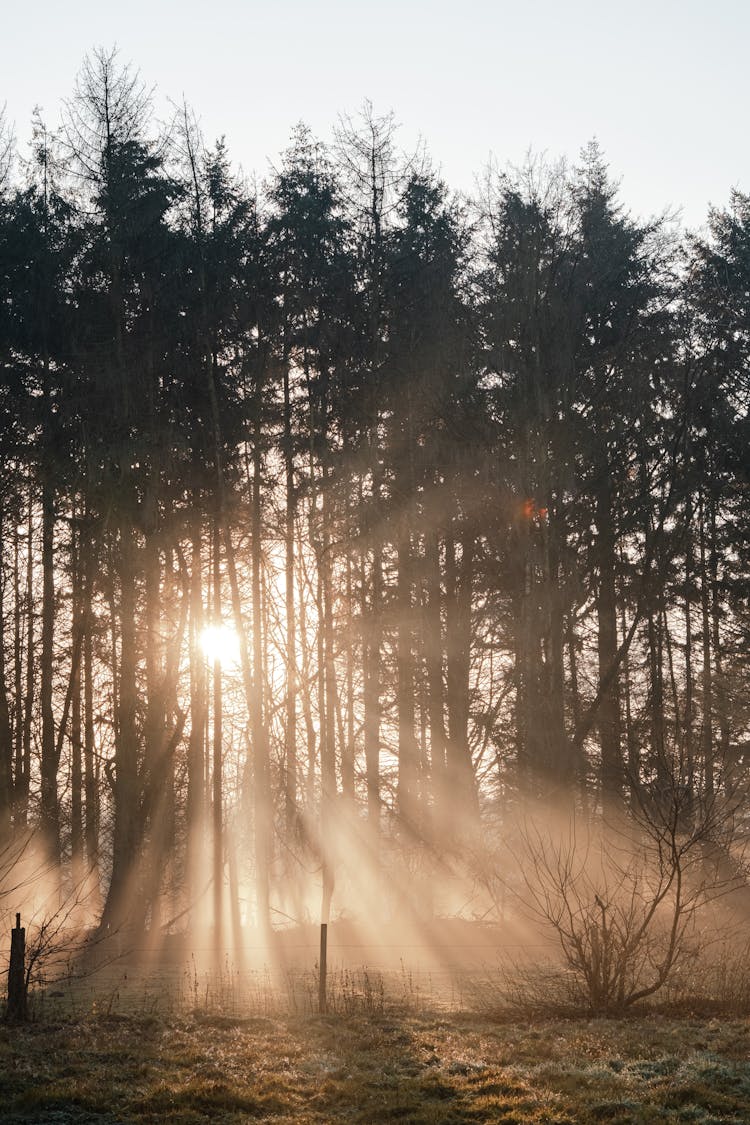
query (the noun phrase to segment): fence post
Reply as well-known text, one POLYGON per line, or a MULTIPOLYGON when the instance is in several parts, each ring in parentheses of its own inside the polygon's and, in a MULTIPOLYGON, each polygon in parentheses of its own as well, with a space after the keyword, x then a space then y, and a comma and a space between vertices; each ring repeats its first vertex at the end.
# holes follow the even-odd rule
POLYGON ((9 1021, 16 1022, 24 1021, 28 1018, 26 980, 25 973, 25 928, 21 927, 21 915, 16 913, 16 926, 11 932, 11 942, 10 959, 8 973, 8 996, 6 1017, 9 1021))
POLYGON ((327 979, 327 923, 321 923, 320 934, 319 986, 318 1006, 320 1015, 327 1013, 327 989, 326 985, 327 979))

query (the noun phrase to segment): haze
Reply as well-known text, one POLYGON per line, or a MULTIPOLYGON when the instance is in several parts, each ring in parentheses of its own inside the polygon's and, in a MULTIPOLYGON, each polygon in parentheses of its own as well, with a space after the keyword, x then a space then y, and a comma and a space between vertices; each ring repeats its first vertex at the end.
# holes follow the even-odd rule
POLYGON ((113 17, 92 6, 32 8, 5 29, 0 111, 0 991, 8 981, 0 1048, 0 1113, 19 1120, 237 1121, 580 1122, 684 1119, 750 1121, 748 928, 750 923, 750 188, 744 118, 747 15, 727 3, 706 14, 695 4, 529 5, 148 5, 136 0, 113 17), (496 1029, 571 1021, 554 1043, 502 1044, 496 1029), (618 1048, 605 1024, 636 1015, 618 1048))

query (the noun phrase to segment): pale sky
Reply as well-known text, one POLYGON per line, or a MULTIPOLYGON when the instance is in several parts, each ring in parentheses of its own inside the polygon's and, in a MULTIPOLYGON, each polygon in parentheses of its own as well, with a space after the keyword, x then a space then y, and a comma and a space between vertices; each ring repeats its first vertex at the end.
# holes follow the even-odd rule
POLYGON ((118 45, 121 60, 132 62, 156 92, 157 108, 185 96, 198 115, 208 142, 225 133, 233 160, 262 179, 287 143, 293 125, 302 118, 325 141, 342 112, 354 113, 367 97, 379 114, 392 109, 401 125, 400 142, 410 150, 420 135, 449 186, 469 192, 492 153, 498 164, 522 162, 528 149, 575 160, 583 144, 596 135, 622 188, 622 199, 635 214, 646 216, 680 206, 686 226, 703 224, 709 203, 726 204, 731 186, 750 192, 750 55, 750 0, 515 0, 400 0, 278 0, 274 3, 249 0, 126 0, 115 6, 101 0, 0 0, 0 98, 21 142, 27 140, 33 106, 40 103, 50 126, 58 120, 61 99, 71 94, 82 57, 94 47, 118 45))

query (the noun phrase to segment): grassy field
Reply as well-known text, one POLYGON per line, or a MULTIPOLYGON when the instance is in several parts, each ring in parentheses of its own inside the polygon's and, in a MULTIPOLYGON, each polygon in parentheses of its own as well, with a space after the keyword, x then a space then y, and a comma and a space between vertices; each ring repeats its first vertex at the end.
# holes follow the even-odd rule
POLYGON ((498 1023, 464 1015, 384 1012, 377 1014, 239 1019, 205 1016, 170 1018, 113 1014, 0 1028, 0 1121, 5 1125, 56 1123, 201 1123, 216 1122, 381 1123, 525 1123, 653 1122, 746 1123, 750 1121, 750 1020, 681 1019, 542 1021, 531 1024, 498 1023))

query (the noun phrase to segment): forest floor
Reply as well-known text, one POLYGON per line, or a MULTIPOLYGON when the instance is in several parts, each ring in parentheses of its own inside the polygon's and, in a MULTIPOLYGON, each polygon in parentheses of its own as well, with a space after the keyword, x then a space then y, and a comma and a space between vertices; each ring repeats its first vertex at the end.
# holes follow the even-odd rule
POLYGON ((403 1123, 409 1125, 480 1123, 586 1125, 597 1121, 633 1125, 641 1122, 750 1123, 750 1020, 655 1016, 625 1020, 547 1020, 508 1023, 459 1012, 387 1010, 322 1016, 232 1018, 202 1014, 167 1016, 110 1013, 51 1017, 19 1027, 0 1026, 0 1121, 5 1125, 94 1125, 240 1123, 403 1123))

